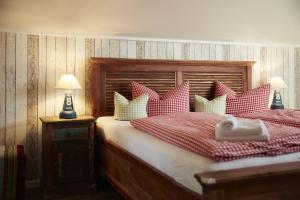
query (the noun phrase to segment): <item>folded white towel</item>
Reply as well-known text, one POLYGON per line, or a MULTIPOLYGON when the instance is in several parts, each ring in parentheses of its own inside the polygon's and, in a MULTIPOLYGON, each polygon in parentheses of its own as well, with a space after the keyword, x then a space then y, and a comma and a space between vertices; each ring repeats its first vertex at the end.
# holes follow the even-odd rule
POLYGON ((224 118, 225 119, 221 124, 220 122, 220 126, 222 126, 222 129, 226 130, 230 130, 235 129, 239 127, 239 122, 234 116, 230 115, 225 115, 224 118))
POLYGON ((221 125, 222 122, 218 124, 217 125, 215 129, 215 136, 216 140, 238 141, 262 141, 269 140, 270 136, 266 127, 264 123, 260 120, 243 120, 239 121, 239 127, 235 129, 229 130, 225 130, 221 125))
POLYGON ((216 128, 220 134, 225 136, 250 135, 261 135, 263 131, 262 128, 263 130, 264 123, 260 120, 256 119, 258 120, 244 119, 246 120, 237 120, 237 124, 239 124, 232 127, 234 128, 230 129, 226 128, 226 126, 224 126, 224 123, 229 123, 226 121, 221 122, 216 125, 216 128))

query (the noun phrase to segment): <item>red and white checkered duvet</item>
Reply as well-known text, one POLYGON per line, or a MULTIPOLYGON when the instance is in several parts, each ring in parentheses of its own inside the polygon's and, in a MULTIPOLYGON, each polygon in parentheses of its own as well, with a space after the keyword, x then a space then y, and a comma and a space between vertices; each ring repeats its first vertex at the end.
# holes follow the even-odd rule
POLYGON ((272 156, 289 153, 298 152, 300 151, 300 130, 299 128, 266 122, 265 123, 270 134, 270 140, 265 142, 238 142, 216 141, 214 138, 214 132, 216 123, 222 121, 223 117, 208 113, 201 113, 189 112, 187 113, 176 113, 168 115, 156 116, 135 120, 131 122, 132 126, 144 132, 154 136, 179 147, 190 151, 213 159, 219 161, 223 161, 243 158, 246 157, 251 157, 272 156))
POLYGON ((300 110, 285 109, 283 110, 270 110, 262 112, 244 113, 238 114, 236 115, 237 117, 253 119, 260 119, 266 121, 268 121, 274 123, 279 124, 296 127, 300 128, 300 110))

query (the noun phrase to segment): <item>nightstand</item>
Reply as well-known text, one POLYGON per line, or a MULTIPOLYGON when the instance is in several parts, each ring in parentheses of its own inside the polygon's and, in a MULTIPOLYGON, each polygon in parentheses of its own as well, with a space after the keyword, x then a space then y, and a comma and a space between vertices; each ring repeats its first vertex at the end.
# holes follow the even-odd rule
POLYGON ((95 118, 91 116, 79 116, 75 119, 60 119, 57 117, 44 117, 40 118, 42 122, 42 172, 43 170, 41 185, 43 192, 45 198, 56 195, 78 191, 85 190, 94 184, 94 134, 95 118))

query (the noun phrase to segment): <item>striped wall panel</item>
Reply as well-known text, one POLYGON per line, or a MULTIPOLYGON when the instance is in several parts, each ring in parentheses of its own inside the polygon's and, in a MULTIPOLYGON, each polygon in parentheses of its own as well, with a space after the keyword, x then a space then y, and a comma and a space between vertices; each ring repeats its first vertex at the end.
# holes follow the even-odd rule
MULTIPOLYGON (((29 35, 27 38, 28 47, 27 48, 27 128, 26 141, 27 165, 27 170, 28 174, 27 179, 33 179, 37 177, 38 167, 38 126, 38 78, 39 70, 38 72, 39 66, 39 36, 33 35, 29 35)), ((16 136, 19 133, 17 132, 16 136)))
POLYGON ((285 106, 292 108, 300 108, 300 48, 284 47, 275 47, 247 45, 193 43, 187 43, 160 41, 143 41, 108 39, 73 37, 59 37, 40 35, 31 35, 0 32, 0 144, 25 144, 28 159, 27 180, 35 180, 40 178, 41 150, 41 124, 38 118, 42 116, 50 116, 60 113, 64 93, 53 88, 61 75, 65 73, 74 73, 81 85, 83 90, 75 91, 74 97, 75 107, 78 114, 91 113, 90 105, 91 97, 89 93, 90 83, 88 79, 90 68, 88 61, 89 56, 124 58, 155 59, 194 60, 252 60, 256 61, 253 71, 253 88, 265 83, 273 76, 278 75, 283 77, 289 87, 282 90, 285 106))

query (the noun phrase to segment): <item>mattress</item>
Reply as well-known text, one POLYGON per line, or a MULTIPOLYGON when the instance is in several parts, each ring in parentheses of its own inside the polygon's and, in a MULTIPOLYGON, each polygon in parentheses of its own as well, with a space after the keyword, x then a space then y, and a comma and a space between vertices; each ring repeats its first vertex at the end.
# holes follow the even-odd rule
POLYGON ((224 162, 217 162, 211 159, 180 148, 168 143, 148 134, 138 130, 131 126, 129 121, 118 121, 109 116, 107 117, 101 117, 96 120, 97 128, 102 128, 104 131, 104 136, 106 140, 110 141, 139 158, 158 170, 172 178, 182 185, 202 195, 202 188, 201 186, 194 177, 194 174, 209 171, 214 171, 247 167, 296 161, 300 161, 300 152, 271 157, 267 157, 247 158, 224 162))

